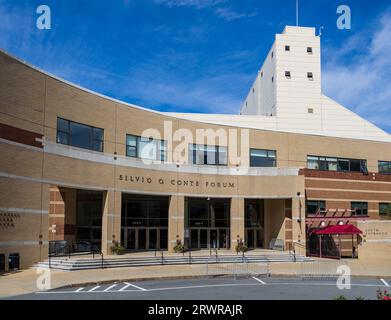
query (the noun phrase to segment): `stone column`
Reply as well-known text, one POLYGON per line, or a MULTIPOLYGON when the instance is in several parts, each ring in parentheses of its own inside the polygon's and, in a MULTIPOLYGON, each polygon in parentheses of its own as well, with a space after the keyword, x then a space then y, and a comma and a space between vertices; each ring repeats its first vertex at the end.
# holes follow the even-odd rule
POLYGON ((185 208, 185 197, 183 196, 172 195, 169 202, 168 225, 168 251, 173 253, 173 248, 175 245, 177 239, 182 241, 184 243, 185 239, 184 238, 184 230, 185 208))
POLYGON ((245 237, 244 233, 245 231, 244 202, 244 198, 232 198, 231 201, 230 213, 231 225, 230 229, 231 231, 231 251, 235 253, 235 246, 236 248, 238 238, 244 241, 245 237))
POLYGON ((110 255, 111 251, 110 249, 114 241, 122 242, 121 241, 121 192, 105 191, 103 194, 103 205, 102 228, 102 251, 104 255, 110 255))
POLYGON ((306 255, 306 248, 305 250, 306 243, 306 233, 305 210, 305 197, 303 196, 292 198, 292 238, 293 242, 296 242, 300 244, 300 246, 296 246, 296 250, 299 254, 306 255))

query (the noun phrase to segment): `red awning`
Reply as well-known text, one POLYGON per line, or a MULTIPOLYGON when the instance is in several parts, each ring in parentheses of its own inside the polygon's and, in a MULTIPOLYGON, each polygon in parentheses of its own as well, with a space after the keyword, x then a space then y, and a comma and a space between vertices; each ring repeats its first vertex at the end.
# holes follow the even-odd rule
POLYGON ((361 234, 362 232, 361 230, 354 226, 350 224, 346 224, 348 225, 340 225, 330 226, 320 230, 314 232, 313 234, 321 235, 322 234, 337 234, 350 235, 361 234))

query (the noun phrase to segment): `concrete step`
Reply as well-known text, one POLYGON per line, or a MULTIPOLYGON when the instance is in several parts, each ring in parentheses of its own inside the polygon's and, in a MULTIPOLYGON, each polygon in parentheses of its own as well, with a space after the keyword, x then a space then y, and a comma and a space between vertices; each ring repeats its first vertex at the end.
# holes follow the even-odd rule
MULTIPOLYGON (((172 265, 189 264, 190 262, 189 256, 167 256, 163 257, 163 264, 160 256, 144 257, 109 258, 103 260, 103 268, 134 267, 160 265, 172 265)), ((72 258, 52 258, 50 265, 52 269, 70 270, 68 271, 102 268, 102 260, 98 258, 96 259, 80 259, 74 257, 72 258)), ((288 262, 293 262, 294 260, 293 256, 288 254, 282 254, 280 255, 255 255, 245 256, 245 261, 248 263, 265 263, 288 262)), ((224 263, 230 263, 241 262, 241 256, 227 255, 222 255, 217 257, 217 262, 215 256, 191 256, 191 264, 224 263)), ((296 256, 296 261, 299 262, 313 261, 313 259, 303 256, 296 256)), ((49 268, 49 261, 46 260, 35 265, 35 267, 45 268, 49 268)))

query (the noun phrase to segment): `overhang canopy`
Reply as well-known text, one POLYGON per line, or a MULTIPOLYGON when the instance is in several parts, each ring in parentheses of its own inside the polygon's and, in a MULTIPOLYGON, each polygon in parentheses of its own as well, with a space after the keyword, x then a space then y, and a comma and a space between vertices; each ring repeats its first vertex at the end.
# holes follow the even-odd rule
POLYGON ((330 226, 320 230, 314 232, 314 234, 318 235, 327 234, 335 234, 350 235, 361 234, 362 232, 361 230, 354 226, 350 224, 345 224, 347 225, 340 225, 330 226))

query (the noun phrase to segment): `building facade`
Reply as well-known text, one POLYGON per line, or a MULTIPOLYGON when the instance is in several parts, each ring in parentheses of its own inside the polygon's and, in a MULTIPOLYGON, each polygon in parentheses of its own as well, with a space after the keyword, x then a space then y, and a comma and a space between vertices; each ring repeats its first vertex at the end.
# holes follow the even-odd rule
POLYGON ((128 251, 161 249, 171 251, 179 241, 192 250, 214 247, 223 250, 233 250, 241 240, 250 248, 268 248, 277 242, 284 251, 296 248, 304 253, 316 255, 322 246, 324 256, 341 256, 383 260, 391 254, 391 136, 323 95, 321 91, 320 40, 312 28, 287 27, 276 40, 248 95, 239 115, 212 115, 160 113, 112 99, 79 87, 37 69, 5 53, 0 54, 0 270, 25 268, 47 258, 50 241, 66 240, 69 244, 84 243, 95 245, 107 256, 115 243, 121 243, 128 251), (312 233, 330 225, 355 225, 362 233, 356 237, 344 235, 325 235, 319 239, 312 233))

